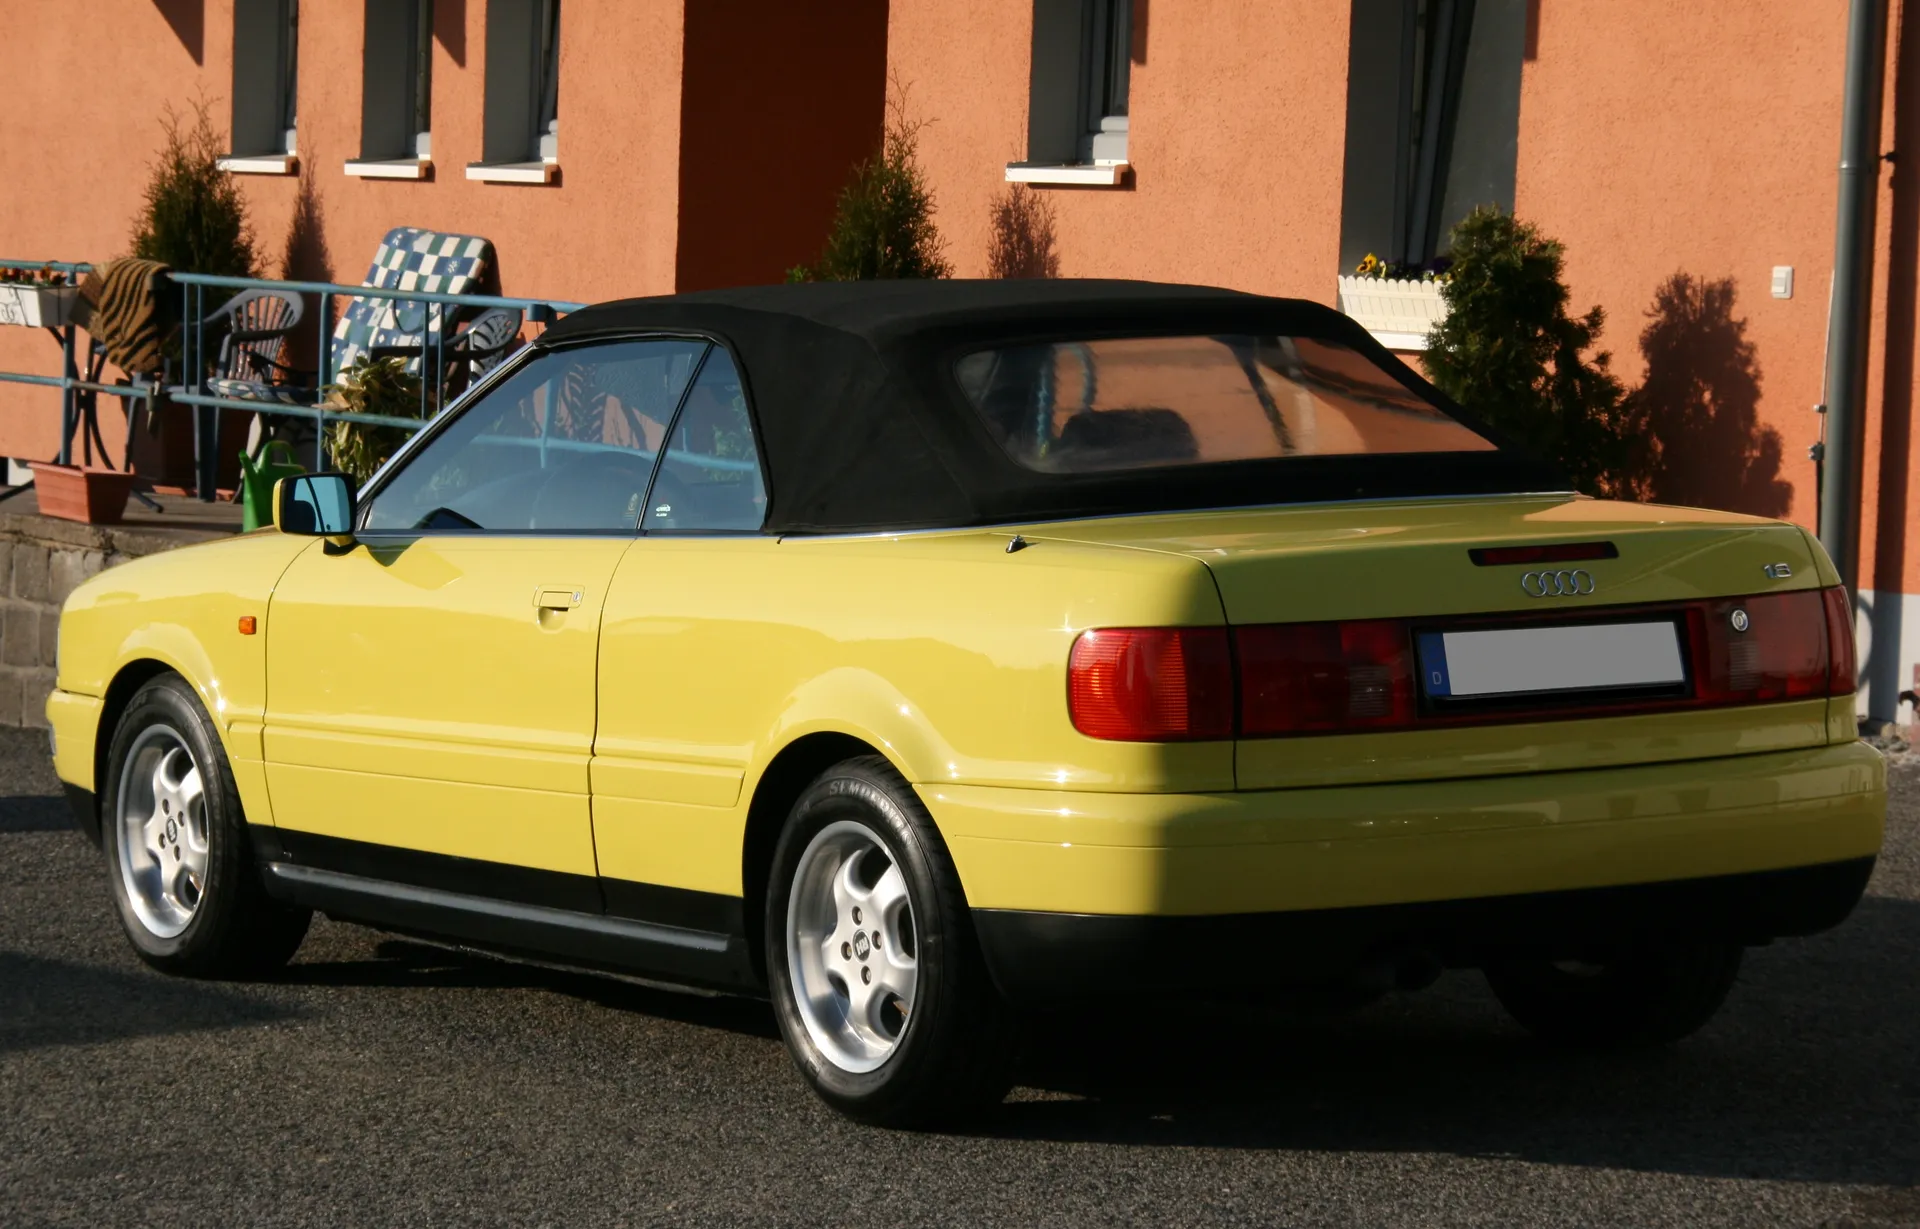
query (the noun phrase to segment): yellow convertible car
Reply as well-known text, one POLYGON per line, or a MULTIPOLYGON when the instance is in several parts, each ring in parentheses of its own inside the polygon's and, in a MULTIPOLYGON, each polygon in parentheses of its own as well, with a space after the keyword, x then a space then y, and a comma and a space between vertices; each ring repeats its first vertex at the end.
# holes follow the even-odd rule
POLYGON ((288 961, 313 913, 524 956, 769 998, 801 1073, 832 1105, 871 1122, 924 1123, 1001 1097, 1024 1014, 1072 1000, 1268 996, 1301 987, 1416 988, 1450 967, 1479 968, 1519 1022, 1546 1038, 1596 1045, 1674 1040, 1701 1026, 1729 993, 1745 946, 1837 925, 1861 896, 1882 838, 1884 765, 1855 735, 1850 601, 1816 542, 1786 522, 1580 498, 1327 307, 1202 288, 1102 282, 936 282, 762 288, 614 302, 570 315, 418 434, 361 489, 335 473, 284 480, 272 528, 115 567, 75 591, 61 619, 53 753, 138 953, 164 971, 227 978, 288 961))

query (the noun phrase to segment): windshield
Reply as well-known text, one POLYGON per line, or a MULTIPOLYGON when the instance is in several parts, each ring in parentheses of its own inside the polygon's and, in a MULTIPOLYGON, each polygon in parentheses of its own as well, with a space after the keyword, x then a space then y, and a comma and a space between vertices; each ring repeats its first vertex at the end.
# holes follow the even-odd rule
POLYGON ((1418 395, 1364 355, 1337 342, 1303 337, 1230 335, 1115 338, 1009 346, 967 354, 954 368, 960 386, 1009 457, 1027 468, 1046 473, 1088 473, 1289 457, 1495 451, 1495 445, 1418 395))

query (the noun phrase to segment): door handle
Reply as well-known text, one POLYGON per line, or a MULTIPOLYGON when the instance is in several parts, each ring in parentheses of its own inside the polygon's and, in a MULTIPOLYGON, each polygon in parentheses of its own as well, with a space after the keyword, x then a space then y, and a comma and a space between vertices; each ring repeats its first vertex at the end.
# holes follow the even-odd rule
POLYGON ((540 610, 568 610, 579 606, 583 600, 584 592, 582 588, 574 586, 559 586, 547 585, 536 588, 533 605, 540 610))

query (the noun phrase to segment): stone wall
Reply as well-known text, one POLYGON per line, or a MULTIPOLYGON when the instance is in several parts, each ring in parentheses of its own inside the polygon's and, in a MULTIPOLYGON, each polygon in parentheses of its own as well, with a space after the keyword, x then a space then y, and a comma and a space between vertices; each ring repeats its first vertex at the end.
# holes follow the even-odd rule
POLYGON ((45 700, 53 685, 58 614, 62 603, 83 581, 118 563, 217 535, 197 531, 118 526, 93 526, 10 511, 0 502, 0 726, 45 727, 45 700))

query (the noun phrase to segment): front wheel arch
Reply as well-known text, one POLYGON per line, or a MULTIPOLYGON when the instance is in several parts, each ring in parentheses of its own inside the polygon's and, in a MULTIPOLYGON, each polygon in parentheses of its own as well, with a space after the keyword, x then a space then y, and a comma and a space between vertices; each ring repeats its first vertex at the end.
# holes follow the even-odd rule
POLYGON ((139 658, 124 664, 109 683, 104 696, 94 740, 93 788, 96 810, 105 791, 108 762, 114 734, 129 703, 146 683, 164 674, 180 672, 168 663, 152 658, 139 658))

